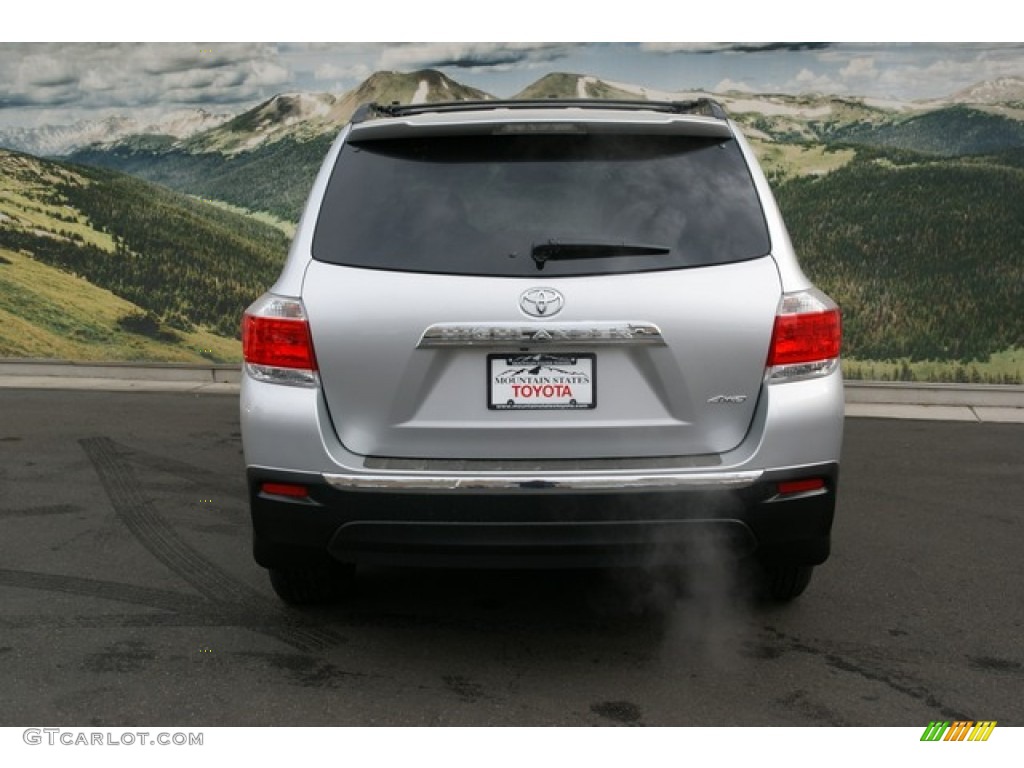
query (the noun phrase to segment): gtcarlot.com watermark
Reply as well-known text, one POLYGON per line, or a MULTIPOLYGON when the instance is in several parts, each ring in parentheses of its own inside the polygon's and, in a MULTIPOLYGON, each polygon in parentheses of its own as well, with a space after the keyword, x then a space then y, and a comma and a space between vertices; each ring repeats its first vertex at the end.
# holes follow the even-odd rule
POLYGON ((203 733, 131 731, 118 732, 80 731, 57 728, 28 728, 23 731, 22 738, 27 745, 104 746, 203 746, 203 733))

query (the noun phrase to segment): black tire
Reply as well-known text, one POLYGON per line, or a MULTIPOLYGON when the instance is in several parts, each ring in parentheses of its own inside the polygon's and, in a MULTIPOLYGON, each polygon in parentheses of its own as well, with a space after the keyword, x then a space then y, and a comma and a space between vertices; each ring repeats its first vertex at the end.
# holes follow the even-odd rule
POLYGON ((302 566, 269 569, 269 576, 272 587, 280 599, 291 605, 320 605, 338 602, 352 591, 354 579, 354 566, 340 566, 334 567, 322 567, 302 566))
POLYGON ((810 582, 815 566, 771 563, 761 565, 761 585, 764 598, 769 601, 779 603, 789 602, 800 596, 806 589, 810 582))

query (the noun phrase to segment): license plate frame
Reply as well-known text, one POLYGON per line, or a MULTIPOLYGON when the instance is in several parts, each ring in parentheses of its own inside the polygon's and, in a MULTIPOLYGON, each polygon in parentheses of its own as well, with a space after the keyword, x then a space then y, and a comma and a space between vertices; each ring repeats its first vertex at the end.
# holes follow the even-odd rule
POLYGON ((520 410, 591 410, 597 407, 596 357, 595 353, 552 352, 548 353, 511 353, 489 354, 486 359, 487 393, 487 406, 489 410, 515 411, 520 410))

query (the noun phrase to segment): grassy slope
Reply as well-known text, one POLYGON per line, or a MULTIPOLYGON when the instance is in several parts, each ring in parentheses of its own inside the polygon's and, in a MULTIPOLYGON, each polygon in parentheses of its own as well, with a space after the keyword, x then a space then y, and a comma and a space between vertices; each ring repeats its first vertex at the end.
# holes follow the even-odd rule
POLYGON ((1024 384, 1024 348, 1011 348, 991 355, 987 360, 970 362, 925 360, 916 361, 905 358, 885 360, 863 360, 851 357, 844 357, 843 362, 844 375, 850 380, 885 381, 914 381, 919 382, 1005 384, 1019 385, 1024 384))
POLYGON ((114 243, 110 234, 98 231, 90 226, 84 215, 72 207, 48 200, 49 194, 55 185, 65 183, 88 185, 88 179, 70 169, 56 165, 38 163, 33 157, 0 150, 0 218, 0 222, 23 229, 55 230, 60 229, 81 237, 84 243, 93 245, 102 250, 113 253, 114 243))
POLYGON ((241 356, 235 329, 243 307, 273 281, 288 244, 284 234, 257 222, 118 174, 45 161, 17 153, 0 151, 0 356, 104 360, 237 361, 241 356), (131 333, 123 327, 125 317, 148 315, 153 318, 184 316, 194 321, 161 326, 156 334, 131 333))
POLYGON ((773 183, 779 183, 785 179, 811 175, 818 176, 834 171, 851 162, 856 156, 855 150, 848 148, 834 148, 824 144, 812 143, 804 143, 800 144, 773 142, 752 139, 750 142, 766 174, 773 183))
POLYGON ((223 210, 248 217, 279 230, 289 238, 293 238, 297 228, 297 223, 278 218, 272 214, 261 211, 255 211, 223 201, 199 196, 189 195, 193 198, 223 210))
POLYGON ((38 262, 26 255, 0 248, 0 357, 21 358, 124 361, 143 360, 178 362, 233 362, 241 359, 240 342, 200 330, 189 332, 175 332, 176 341, 163 341, 124 331, 117 323, 120 318, 141 311, 139 307, 83 279, 38 262))

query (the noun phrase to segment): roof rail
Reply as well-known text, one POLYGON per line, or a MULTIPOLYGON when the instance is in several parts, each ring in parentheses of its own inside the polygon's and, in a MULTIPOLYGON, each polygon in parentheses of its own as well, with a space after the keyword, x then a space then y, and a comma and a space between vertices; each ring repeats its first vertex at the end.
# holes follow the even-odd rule
POLYGON ((360 105, 352 116, 351 121, 357 123, 377 118, 397 117, 436 112, 451 112, 485 110, 499 108, 512 109, 564 108, 569 107, 589 109, 626 109, 654 111, 678 114, 699 114, 726 120, 727 115, 721 105, 713 99, 705 98, 683 101, 615 100, 593 99, 550 98, 546 99, 512 100, 472 100, 401 105, 397 103, 386 105, 371 102, 360 105))

